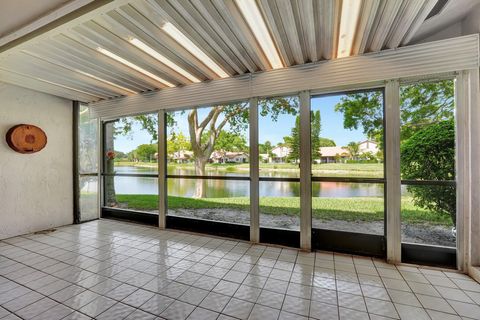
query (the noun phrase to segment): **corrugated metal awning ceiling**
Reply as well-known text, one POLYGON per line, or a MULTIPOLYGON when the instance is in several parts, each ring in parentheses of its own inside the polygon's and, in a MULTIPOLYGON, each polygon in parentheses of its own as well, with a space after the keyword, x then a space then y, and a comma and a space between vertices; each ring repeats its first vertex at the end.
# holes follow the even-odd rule
POLYGON ((86 19, 76 19, 66 27, 59 27, 44 37, 27 42, 0 54, 0 80, 72 99, 89 102, 198 82, 269 70, 276 66, 268 47, 268 39, 273 40, 273 49, 278 55, 281 67, 286 67, 336 58, 343 55, 354 55, 394 48, 407 44, 437 1, 435 0, 219 0, 118 0, 94 10, 86 19), (350 40, 347 34, 342 34, 342 28, 348 31, 349 23, 355 26, 350 40), (346 12, 347 6, 358 7, 356 18, 346 12), (267 29, 266 42, 261 33, 262 23, 267 29), (347 52, 338 52, 342 41, 347 48, 347 52), (244 3, 251 8, 241 8, 244 3))

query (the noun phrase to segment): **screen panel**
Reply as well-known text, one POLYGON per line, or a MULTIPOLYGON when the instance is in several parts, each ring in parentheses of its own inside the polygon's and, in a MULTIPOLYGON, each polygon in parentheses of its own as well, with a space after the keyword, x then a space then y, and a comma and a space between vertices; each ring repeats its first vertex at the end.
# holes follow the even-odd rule
POLYGON ((456 137, 454 80, 449 79, 440 81, 428 81, 400 86, 400 115, 401 121, 400 140, 400 158, 402 185, 402 242, 451 247, 456 247, 456 189, 455 185, 456 137))

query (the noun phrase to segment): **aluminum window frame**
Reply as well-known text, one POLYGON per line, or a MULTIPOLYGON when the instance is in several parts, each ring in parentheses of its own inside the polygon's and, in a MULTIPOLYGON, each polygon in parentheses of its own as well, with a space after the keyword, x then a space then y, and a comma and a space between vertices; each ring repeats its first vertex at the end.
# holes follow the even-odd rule
MULTIPOLYGON (((101 185, 101 177, 100 173, 102 164, 97 157, 97 171, 88 171, 82 172, 79 161, 80 149, 79 145, 80 139, 80 114, 82 106, 89 108, 89 106, 79 101, 72 101, 72 125, 73 147, 73 191, 73 223, 78 224, 99 219, 101 215, 102 190, 101 185), (80 180, 84 177, 97 177, 97 201, 96 218, 85 220, 82 219, 82 215, 80 203, 81 199, 80 180)), ((101 146, 100 119, 96 118, 97 141, 96 150, 97 155, 99 155, 101 146)))
MULTIPOLYGON (((300 177, 264 177, 260 176, 259 163, 256 163, 255 182, 256 193, 254 201, 256 206, 253 210, 255 219, 257 219, 258 225, 254 225, 255 229, 251 231, 253 236, 258 237, 258 242, 268 244, 272 244, 283 245, 300 248, 304 250, 311 250, 311 243, 310 236, 311 230, 305 222, 308 224, 309 208, 302 204, 302 191, 300 195, 300 214, 299 218, 300 226, 299 230, 292 230, 262 226, 260 224, 260 201, 259 188, 260 182, 299 182, 302 190, 301 174, 302 170, 300 167, 300 177)), ((259 156, 259 142, 260 120, 258 106, 259 100, 276 99, 280 98, 297 97, 299 105, 298 109, 302 128, 303 125, 302 120, 304 121, 302 113, 302 109, 306 109, 305 102, 305 96, 310 94, 308 91, 300 91, 286 94, 257 97, 253 98, 255 103, 256 127, 255 133, 256 141, 256 153, 251 156, 258 162, 259 156)), ((300 165, 305 155, 300 151, 300 165)))
MULTIPOLYGON (((326 90, 307 91, 309 99, 315 96, 327 94, 337 94, 343 92, 352 92, 365 91, 373 89, 383 88, 384 92, 384 137, 388 133, 390 136, 395 135, 395 130, 400 128, 400 123, 397 128, 391 125, 399 115, 395 115, 391 116, 387 111, 387 105, 389 104, 392 111, 399 110, 399 88, 400 84, 418 81, 434 81, 447 78, 465 79, 462 81, 456 81, 456 91, 455 95, 457 112, 461 107, 463 113, 470 113, 476 111, 469 108, 471 100, 478 101, 478 92, 472 92, 472 82, 478 84, 478 79, 473 79, 479 73, 477 69, 469 70, 439 74, 421 75, 423 76, 389 80, 373 83, 340 86, 336 88, 330 88, 326 90), (379 86, 380 82, 384 85, 379 86)), ((396 263, 401 262, 402 242, 395 239, 401 238, 400 201, 397 205, 394 200, 400 194, 394 196, 391 192, 385 196, 387 218, 385 231, 386 243, 386 257, 389 262, 396 263)), ((466 270, 471 267, 470 261, 479 261, 477 250, 464 240, 462 246, 457 240, 457 246, 456 251, 457 255, 457 267, 461 270, 466 270)), ((458 208, 457 213, 458 216, 457 221, 469 221, 471 213, 470 203, 475 203, 480 202, 480 200, 464 194, 465 200, 457 200, 457 204, 458 208)), ((431 182, 424 182, 404 180, 400 179, 399 172, 397 177, 392 178, 387 176, 385 172, 383 180, 386 180, 386 192, 391 189, 393 185, 401 186, 401 184, 409 183, 422 184, 431 182)), ((388 173, 392 167, 388 166, 389 161, 388 158, 393 159, 400 156, 398 151, 394 150, 388 157, 387 150, 393 146, 387 144, 388 137, 384 138, 385 157, 384 164, 388 173)), ((261 227, 252 226, 252 212, 254 211, 251 207, 250 235, 247 237, 252 242, 259 242, 260 238, 261 227)), ((456 182, 457 186, 462 184, 466 190, 471 187, 467 171, 460 175, 457 171, 456 182)), ((470 226, 465 224, 457 226, 457 235, 465 239, 471 236, 471 231, 470 226)), ((257 181, 289 181, 298 182, 301 178, 289 178, 259 177, 257 181)), ((456 122, 456 130, 467 132, 470 128, 471 124, 456 122)), ((460 155, 458 157, 458 161, 464 163, 472 163, 471 157, 474 155, 460 155)), ((177 111, 189 109, 192 107, 183 107, 174 109, 159 109, 159 115, 169 111, 177 111)), ((374 178, 373 180, 357 178, 358 182, 372 183, 380 182, 374 178)), ((308 230, 300 230, 304 237, 312 237, 312 229, 308 230)), ((250 127, 250 149, 254 142, 252 139, 252 131, 258 130, 258 123, 256 128, 250 127)), ((252 97, 247 100, 250 102, 250 117, 252 114, 252 103, 259 97, 252 97)), ((273 94, 271 97, 298 95, 300 92, 282 95, 277 95, 273 94)), ((310 181, 315 181, 319 180, 326 181, 321 177, 312 177, 310 181)), ((167 178, 165 174, 165 178, 159 177, 159 183, 165 182, 167 178)), ((249 177, 252 191, 252 166, 249 177)), ((452 184, 452 182, 434 182, 441 184, 452 184)), ((250 202, 252 206, 252 193, 250 193, 250 202)), ((102 190, 98 193, 103 197, 104 192, 102 190)), ((103 144, 103 137, 101 137, 99 142, 103 144)), ((341 182, 350 182, 347 178, 341 182)), ((103 161, 101 161, 102 171, 103 174, 103 161)), ((309 251, 308 245, 303 248, 309 251)), ((245 99, 239 99, 235 101, 245 101, 245 99)), ((400 161, 394 160, 392 165, 400 161)), ((251 151, 251 158, 255 156, 251 151)), ((465 144, 472 142, 469 139, 465 144)), ((163 221, 168 219, 164 216, 163 221)), ((105 121, 102 121, 102 128, 105 121)), ((458 164, 455 169, 458 170, 458 164)), ((338 177, 336 181, 340 181, 338 177)))
MULTIPOLYGON (((223 104, 248 103, 249 119, 251 119, 252 107, 252 99, 238 99, 231 101, 222 103, 210 104, 206 104, 158 111, 159 115, 162 115, 163 123, 162 138, 159 137, 159 142, 162 141, 159 145, 159 158, 160 160, 160 150, 162 150, 164 155, 161 160, 165 163, 161 165, 159 160, 159 185, 164 186, 165 194, 163 198, 159 196, 161 212, 159 209, 159 224, 160 228, 171 228, 189 231, 193 231, 222 236, 227 236, 239 239, 255 242, 254 234, 251 227, 252 223, 252 209, 251 204, 252 200, 251 193, 249 197, 250 203, 250 220, 248 225, 239 224, 228 222, 209 220, 197 218, 190 218, 168 215, 168 179, 216 180, 233 181, 250 181, 249 187, 250 191, 252 187, 251 180, 251 170, 249 170, 249 176, 229 176, 207 175, 182 175, 168 174, 166 169, 168 165, 166 148, 167 140, 167 128, 166 119, 167 113, 186 111, 194 109, 211 108, 223 104), (229 230, 230 234, 226 233, 225 230, 229 230), (196 228, 191 226, 196 224, 196 228), (245 231, 248 226, 248 232, 245 231), (162 165, 162 172, 160 169, 162 165)), ((249 135, 248 143, 250 149, 252 148, 251 137, 250 135, 252 131, 250 122, 248 129, 249 135)), ((250 166, 252 157, 250 153, 250 166)), ((159 122, 159 133, 160 131, 160 120, 159 122)))
MULTIPOLYGON (((99 152, 99 174, 98 172, 99 180, 99 217, 104 218, 112 217, 113 218, 120 218, 124 216, 129 217, 133 221, 137 220, 141 222, 149 221, 152 219, 144 218, 144 215, 149 215, 153 216, 157 215, 148 212, 134 209, 117 208, 106 206, 105 189, 105 177, 133 177, 156 178, 160 181, 160 177, 158 174, 154 174, 114 173, 105 173, 106 164, 105 166, 106 161, 105 156, 107 151, 106 146, 106 125, 117 122, 122 118, 151 114, 159 114, 154 112, 148 112, 146 113, 138 113, 134 115, 128 115, 112 118, 107 120, 103 119, 99 119, 99 140, 100 138, 99 148, 102 152, 99 152)), ((157 144, 160 148, 159 140, 160 142, 160 132, 157 132, 158 141, 157 144)), ((159 207, 159 217, 158 221, 161 221, 160 218, 161 213, 159 207)), ((160 194, 158 191, 157 196, 161 199, 160 194)), ((158 222, 154 225, 159 226, 158 222)), ((158 123, 160 122, 158 118, 158 123)))
MULTIPOLYGON (((387 111, 387 84, 384 82, 379 82, 374 84, 345 87, 340 90, 330 89, 322 91, 317 91, 309 97, 311 99, 325 97, 368 92, 380 92, 382 95, 382 113, 383 117, 382 121, 383 149, 384 156, 383 167, 383 178, 341 177, 329 177, 315 176, 311 175, 310 180, 311 188, 314 182, 340 182, 364 184, 382 184, 384 188, 383 202, 384 200, 383 235, 350 232, 312 227, 312 235, 313 247, 324 250, 330 250, 382 257, 388 257, 388 244, 389 242, 387 234, 388 222, 391 218, 388 212, 388 201, 387 194, 388 190, 387 177, 387 153, 390 148, 387 144, 387 111), (341 246, 345 246, 348 250, 342 250, 341 246), (330 244, 328 239, 332 239, 330 244), (349 247, 347 242, 351 242, 349 247)), ((308 138, 312 139, 310 133, 308 138)))
MULTIPOLYGON (((453 82, 454 90, 454 113, 455 135, 455 180, 428 180, 400 179, 400 186, 454 186, 456 189, 456 208, 457 222, 455 226, 458 230, 458 226, 463 223, 464 211, 459 200, 464 195, 459 182, 460 176, 464 176, 463 170, 461 166, 462 159, 467 158, 462 155, 462 139, 460 139, 461 135, 465 133, 465 127, 460 125, 465 115, 464 103, 459 98, 459 84, 462 80, 461 72, 455 72, 429 76, 425 76, 399 80, 399 96, 402 85, 414 85, 420 83, 433 83, 448 80, 453 82)), ((460 269, 461 270, 465 269, 464 262, 464 247, 463 232, 457 232, 456 243, 454 247, 438 245, 407 242, 400 239, 401 247, 401 257, 400 261, 410 263, 421 263, 426 265, 441 266, 460 269)), ((401 212, 400 207, 400 229, 402 225, 401 212)), ((401 116, 401 106, 399 103, 399 116, 401 116)), ((403 126, 400 122, 400 131, 403 126)), ((463 224, 460 229, 464 230, 463 224)), ((400 150, 399 152, 399 158, 401 158, 400 150)))

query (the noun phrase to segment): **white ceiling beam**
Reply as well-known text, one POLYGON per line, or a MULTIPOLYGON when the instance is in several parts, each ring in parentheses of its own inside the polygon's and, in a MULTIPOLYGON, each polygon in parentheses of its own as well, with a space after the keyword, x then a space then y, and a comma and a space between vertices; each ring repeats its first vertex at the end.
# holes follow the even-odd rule
POLYGON ((336 57, 338 50, 340 28, 341 14, 341 4, 342 6, 341 0, 335 0, 334 3, 334 8, 333 15, 334 19, 333 24, 333 40, 331 58, 336 57))
POLYGON ((103 55, 105 59, 110 60, 106 63, 115 66, 116 69, 122 69, 131 74, 136 78, 138 78, 148 85, 148 87, 154 90, 161 86, 158 82, 138 71, 126 66, 118 61, 104 55, 97 50, 100 44, 96 42, 88 37, 87 37, 80 33, 72 32, 68 35, 69 38, 86 46, 90 49, 98 52, 98 53, 103 55))
POLYGON ((420 28, 424 22, 426 18, 433 8, 437 2, 439 0, 426 0, 420 12, 411 24, 406 34, 402 40, 400 44, 403 46, 408 44, 415 35, 420 28))
POLYGON ((151 84, 148 80, 145 80, 143 75, 139 75, 130 68, 106 56, 98 51, 95 46, 91 47, 87 46, 87 42, 80 42, 72 38, 70 38, 64 35, 59 35, 50 41, 52 41, 52 45, 78 58, 80 62, 82 62, 88 65, 92 63, 92 67, 96 68, 100 72, 110 74, 115 76, 119 79, 126 79, 127 83, 131 83, 142 88, 141 91, 147 91, 154 90, 155 86, 151 84))
POLYGON ((156 13, 152 7, 145 2, 138 2, 130 6, 123 6, 117 10, 121 14, 122 18, 118 22, 133 30, 137 25, 146 34, 156 41, 159 47, 166 50, 161 50, 174 62, 192 74, 200 79, 206 80, 216 79, 220 77, 201 61, 182 46, 162 30, 161 26, 164 20, 156 13))
POLYGON ((296 6, 299 13, 299 20, 302 27, 303 36, 305 43, 306 50, 305 51, 308 61, 313 62, 318 61, 320 57, 318 56, 316 39, 316 35, 317 31, 316 29, 314 4, 313 0, 296 0, 296 6))
POLYGON ((379 6, 381 0, 362 0, 362 6, 357 28, 352 48, 352 55, 356 55, 364 53, 367 43, 370 32, 371 34, 373 24, 375 20, 379 6))
POLYGON ((213 5, 216 9, 224 18, 227 24, 229 24, 230 28, 240 42, 242 46, 256 66, 254 72, 262 70, 264 71, 271 69, 269 62, 251 30, 233 0, 212 0, 213 5))
POLYGON ((1 46, 0 47, 0 60, 4 55, 12 54, 31 45, 39 45, 44 40, 64 32, 79 24, 90 20, 99 15, 114 9, 131 1, 132 0, 95 0, 59 18, 20 37, 1 46))
POLYGON ((316 50, 321 53, 321 58, 328 60, 333 58, 336 56, 338 37, 338 33, 341 11, 341 0, 318 0, 316 8, 318 19, 318 35, 317 46, 320 47, 316 50))
POLYGON ((25 75, 12 70, 4 69, 0 68, 0 82, 10 83, 18 86, 27 88, 33 90, 51 94, 55 96, 62 97, 71 100, 78 100, 84 102, 88 102, 97 101, 101 99, 96 96, 92 95, 76 90, 69 88, 60 84, 56 84, 40 79, 32 78, 31 75, 25 75))
POLYGON ((265 19, 265 22, 272 33, 273 39, 277 46, 280 55, 286 66, 290 66, 294 64, 294 59, 283 24, 281 22, 280 14, 276 5, 275 0, 258 0, 257 3, 261 12, 265 19))
MULTIPOLYGON (((247 72, 247 68, 243 60, 247 60, 240 55, 235 54, 236 48, 231 46, 231 42, 229 37, 221 37, 224 31, 230 31, 229 27, 222 31, 222 28, 214 28, 214 24, 225 21, 222 16, 218 15, 217 19, 207 20, 199 11, 192 1, 188 0, 170 0, 170 4, 192 25, 195 30, 201 30, 202 37, 206 38, 206 34, 214 40, 214 43, 218 45, 228 57, 231 62, 231 67, 235 69, 240 74, 247 72)), ((212 6, 211 2, 202 1, 207 5, 212 6)), ((238 42, 237 37, 234 36, 231 40, 238 42)), ((212 10, 209 12, 213 12, 216 10, 212 10)))
POLYGON ((381 52, 349 57, 307 65, 279 69, 250 75, 221 79, 205 83, 197 83, 180 88, 170 88, 156 92, 136 95, 110 101, 102 101, 91 105, 95 114, 102 117, 109 118, 154 111, 161 109, 175 109, 245 100, 251 97, 263 97, 293 94, 303 90, 312 90, 316 92, 332 92, 344 90, 382 85, 385 80, 398 79, 441 76, 461 70, 478 68, 479 35, 470 35, 456 38, 387 50, 381 52))
POLYGON ((425 3, 425 0, 408 0, 404 1, 403 5, 395 21, 390 30, 390 34, 388 35, 386 44, 386 48, 390 49, 398 47, 403 39, 407 33, 413 22, 417 16, 420 12, 425 3))
MULTIPOLYGON (((249 51, 251 56, 257 67, 257 71, 264 70, 269 70, 275 67, 275 61, 273 65, 270 63, 272 56, 271 58, 267 57, 268 51, 269 50, 268 43, 260 43, 256 36, 260 34, 257 29, 257 33, 253 31, 247 19, 240 9, 240 7, 235 0, 226 0, 223 4, 221 0, 213 0, 218 9, 223 8, 222 10, 226 9, 233 22, 232 26, 234 27, 237 35, 241 40, 243 47, 249 51), (265 47, 266 51, 263 51, 265 47)), ((277 51, 276 60, 275 60, 279 65, 283 65, 283 62, 277 51)), ((267 25, 262 15, 262 18, 265 28, 268 28, 268 23, 267 25)), ((261 15, 260 8, 257 12, 261 15)), ((271 31, 267 29, 269 35, 271 31)), ((261 29, 263 27, 257 26, 261 29)))
POLYGON ((277 0, 277 6, 281 17, 285 32, 291 48, 294 58, 295 64, 304 64, 305 62, 304 54, 302 50, 302 43, 301 45, 299 34, 301 34, 298 29, 297 23, 293 12, 292 3, 288 0, 277 0))
MULTIPOLYGON (((16 81, 31 73, 31 84, 42 82, 42 88, 47 88, 52 92, 51 86, 56 83, 101 99, 106 99, 134 91, 139 92, 151 91, 172 84, 180 86, 189 85, 194 81, 216 80, 226 75, 233 76, 249 72, 251 77, 257 76, 257 71, 271 69, 269 60, 262 48, 269 52, 271 48, 258 41, 234 0, 72 0, 71 12, 63 11, 66 16, 46 22, 38 22, 38 29, 30 33, 21 35, 15 40, 0 46, 0 66, 18 74, 10 77, 16 81), (162 29, 167 21, 199 48, 190 48, 162 29), (168 59, 161 59, 131 43, 132 38, 137 39, 168 59), (114 53, 109 57, 97 51, 99 47, 114 53), (194 76, 190 77, 174 66, 176 65, 194 76), (123 64, 114 54, 125 59, 123 64)), ((289 66, 336 57, 342 0, 255 0, 284 65, 289 66)), ((352 48, 353 54, 392 48, 407 44, 420 27, 437 0, 362 0, 361 12, 352 48)))
MULTIPOLYGON (((301 8, 298 6, 304 6, 300 4, 304 1, 302 0, 290 0, 292 10, 296 26, 297 32, 297 36, 299 40, 305 63, 309 62, 309 57, 307 39, 305 35, 306 29, 304 29, 304 22, 307 21, 302 21, 301 12, 300 13, 301 8)), ((305 0, 305 5, 308 5, 309 0, 305 0)), ((312 15, 311 19, 314 19, 312 11, 312 15)), ((312 6, 313 9, 313 3, 312 6)))
POLYGON ((382 11, 378 13, 382 13, 378 17, 378 23, 371 36, 371 40, 368 46, 367 50, 372 52, 376 52, 381 50, 384 48, 386 39, 391 28, 395 21, 397 15, 405 0, 383 0, 384 6, 382 11))
MULTIPOLYGON (((120 44, 120 41, 109 41, 107 37, 104 37, 99 25, 93 26, 91 22, 88 27, 82 25, 75 27, 69 35, 72 38, 80 42, 83 42, 92 49, 97 50, 97 48, 102 48, 114 53, 129 61, 137 66, 162 78, 165 77, 159 71, 149 65, 144 61, 136 60, 134 55, 130 52, 123 50, 120 44), (95 29, 91 29, 92 26, 95 29)), ((156 88, 162 88, 166 87, 166 84, 152 78, 133 68, 128 68, 133 72, 156 88)), ((164 79, 168 81, 172 79, 164 79)))
POLYGON ((1 66, 2 68, 17 71, 25 75, 30 75, 34 78, 38 78, 67 86, 98 97, 104 99, 115 97, 121 95, 112 92, 108 92, 101 88, 85 81, 79 74, 70 73, 63 69, 63 73, 56 67, 50 64, 41 63, 37 60, 29 59, 27 62, 25 59, 21 60, 21 55, 18 55, 20 59, 11 57, 6 60, 6 64, 1 66))
POLYGON ((170 23, 183 33, 191 41, 203 51, 230 76, 232 76, 242 71, 240 69, 235 69, 231 67, 235 64, 219 45, 218 46, 209 34, 202 30, 195 30, 186 19, 185 19, 165 0, 146 0, 151 6, 164 20, 159 24, 162 25, 166 22, 170 23))
MULTIPOLYGON (((112 11, 95 20, 94 21, 107 30, 111 30, 115 34, 106 34, 106 36, 112 39, 116 39, 113 37, 119 37, 123 39, 122 47, 132 55, 136 60, 145 61, 152 67, 163 75, 166 75, 165 80, 184 85, 193 82, 183 75, 177 72, 146 53, 130 43, 130 39, 135 38, 153 47, 155 46, 155 42, 148 38, 143 36, 138 28, 134 31, 126 27, 125 24, 117 22, 121 17, 119 13, 115 11, 112 11)), ((163 55, 163 51, 157 50, 156 51, 163 55)))
POLYGON ((50 41, 42 47, 38 47, 35 52, 39 53, 57 60, 61 63, 73 70, 79 70, 88 73, 116 84, 137 92, 141 92, 147 90, 144 86, 138 83, 136 79, 126 76, 117 70, 99 62, 99 60, 95 60, 90 57, 78 52, 77 50, 73 50, 69 47, 57 42, 50 41))
POLYGON ((45 63, 52 68, 52 72, 66 73, 66 76, 77 78, 83 83, 87 83, 99 89, 103 89, 105 93, 111 96, 127 95, 136 93, 134 90, 127 88, 120 84, 110 81, 103 74, 95 75, 83 70, 71 66, 71 63, 67 62, 62 62, 62 56, 58 57, 42 50, 36 50, 35 53, 24 50, 23 53, 29 56, 33 59, 37 59, 39 63, 45 63))
MULTIPOLYGON (((97 42, 98 46, 106 49, 118 55, 132 63, 176 86, 180 84, 190 83, 190 81, 174 72, 169 68, 133 45, 126 39, 121 37, 119 30, 124 28, 120 26, 116 29, 115 29, 118 25, 109 24, 106 19, 99 18, 85 23, 80 27, 73 29, 97 42), (181 83, 179 79, 186 81, 181 83)), ((162 86, 158 87, 168 86, 166 83, 161 82, 162 86)))
POLYGON ((59 7, 35 20, 28 24, 0 38, 0 47, 29 34, 40 28, 45 26, 69 14, 94 1, 95 0, 72 0, 59 7))
POLYGON ((202 20, 209 24, 214 31, 225 43, 249 72, 253 72, 257 71, 256 65, 233 31, 230 26, 224 18, 216 9, 210 1, 196 0, 192 0, 191 3, 202 17, 202 20))

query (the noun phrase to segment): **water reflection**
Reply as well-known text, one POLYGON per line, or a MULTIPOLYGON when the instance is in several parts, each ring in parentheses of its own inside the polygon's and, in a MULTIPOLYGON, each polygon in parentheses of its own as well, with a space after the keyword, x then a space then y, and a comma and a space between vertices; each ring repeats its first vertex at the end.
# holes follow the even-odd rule
MULTIPOLYGON (((380 197, 384 195, 384 189, 382 184, 364 184, 336 182, 314 182, 312 185, 312 197, 380 197)), ((208 198, 239 197, 244 197, 249 195, 250 188, 249 181, 209 180, 204 180, 207 196, 208 198)), ((158 190, 158 179, 146 177, 117 177, 115 179, 115 186, 117 194, 157 194, 158 190)), ((277 182, 262 182, 259 187, 261 196, 272 197, 296 197, 300 196, 299 182, 277 182)), ((171 178, 167 180, 168 194, 174 196, 191 197, 194 195, 196 179, 175 179, 171 178)), ((118 173, 157 173, 153 168, 123 167, 116 168, 118 173)), ((169 174, 184 174, 190 170, 183 168, 178 170, 170 170, 169 174)))
POLYGON ((384 195, 384 188, 382 184, 353 183, 333 182, 313 182, 312 185, 312 197, 329 197, 331 198, 336 197, 379 197, 384 195))

